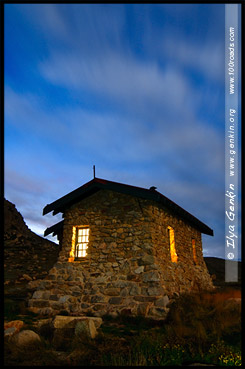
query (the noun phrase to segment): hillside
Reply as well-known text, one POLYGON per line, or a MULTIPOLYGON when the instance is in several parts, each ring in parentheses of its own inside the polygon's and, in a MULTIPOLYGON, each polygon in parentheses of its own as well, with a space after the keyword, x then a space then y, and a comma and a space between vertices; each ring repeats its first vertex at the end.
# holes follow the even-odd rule
POLYGON ((29 281, 45 277, 45 276, 57 260, 59 249, 59 245, 43 238, 37 235, 29 229, 25 223, 23 218, 14 205, 4 198, 4 276, 5 294, 25 294, 25 287, 29 281))
MULTIPOLYGON (((210 274, 215 276, 213 282, 215 286, 220 287, 225 286, 240 287, 241 285, 241 262, 238 262, 238 282, 235 282, 225 283, 225 264, 227 262, 223 259, 214 257, 205 257, 204 260, 206 264, 210 274)), ((234 261, 228 261, 228 263, 234 263, 234 261)))

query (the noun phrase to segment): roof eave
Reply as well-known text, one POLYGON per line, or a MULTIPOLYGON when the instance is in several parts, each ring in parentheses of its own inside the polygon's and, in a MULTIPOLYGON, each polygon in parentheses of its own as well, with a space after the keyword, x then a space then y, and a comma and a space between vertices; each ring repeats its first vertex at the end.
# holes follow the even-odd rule
POLYGON ((75 190, 57 200, 52 203, 45 206, 43 210, 43 215, 47 214, 53 210, 53 215, 63 212, 69 207, 86 197, 102 189, 106 189, 115 191, 133 196, 155 201, 165 206, 171 210, 180 217, 186 221, 191 225, 197 229, 202 233, 213 236, 213 230, 211 229, 205 224, 181 207, 157 191, 150 191, 146 189, 114 182, 108 181, 101 179, 97 178, 87 183, 75 190))

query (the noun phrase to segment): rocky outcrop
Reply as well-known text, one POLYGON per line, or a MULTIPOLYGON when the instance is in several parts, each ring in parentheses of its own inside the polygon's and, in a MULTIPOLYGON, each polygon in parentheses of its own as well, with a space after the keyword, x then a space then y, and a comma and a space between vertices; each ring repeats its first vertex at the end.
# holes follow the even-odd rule
POLYGON ((49 271, 57 260, 59 252, 59 245, 56 244, 37 235, 27 227, 22 216, 17 210, 14 204, 5 199, 4 200, 4 276, 5 292, 7 292, 8 288, 26 285, 29 281, 41 278, 47 275, 49 271))

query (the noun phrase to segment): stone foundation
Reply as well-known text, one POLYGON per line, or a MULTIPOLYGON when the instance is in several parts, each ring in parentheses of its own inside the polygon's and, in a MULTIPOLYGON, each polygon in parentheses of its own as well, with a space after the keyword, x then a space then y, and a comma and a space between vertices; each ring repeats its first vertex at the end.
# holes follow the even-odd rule
POLYGON ((41 314, 57 315, 63 311, 71 315, 91 315, 100 317, 106 314, 116 315, 121 314, 139 315, 162 319, 166 317, 168 310, 168 303, 180 293, 214 288, 202 255, 201 235, 199 231, 187 224, 163 207, 151 201, 106 190, 102 190, 72 206, 64 214, 64 224, 62 246, 58 261, 50 271, 48 276, 40 282, 38 287, 29 303, 30 309, 41 314), (85 226, 90 228, 87 256, 80 261, 74 261, 74 230, 76 226, 85 226), (168 226, 173 227, 178 258, 178 263, 171 262, 168 233, 168 226), (192 239, 195 239, 196 249, 196 263, 193 258, 192 239))

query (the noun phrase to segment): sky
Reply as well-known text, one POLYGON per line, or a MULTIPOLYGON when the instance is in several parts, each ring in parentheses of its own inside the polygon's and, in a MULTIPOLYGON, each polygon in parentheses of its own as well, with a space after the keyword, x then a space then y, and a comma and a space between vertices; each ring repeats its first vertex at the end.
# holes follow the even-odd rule
POLYGON ((224 94, 225 4, 5 4, 4 23, 4 197, 15 204, 30 229, 42 236, 45 229, 61 220, 61 215, 41 214, 46 204, 50 203, 79 187, 93 178, 93 165, 96 165, 96 177, 141 187, 157 186, 157 190, 195 216, 214 230, 214 237, 203 235, 203 255, 224 258, 225 252, 225 102, 224 94))

